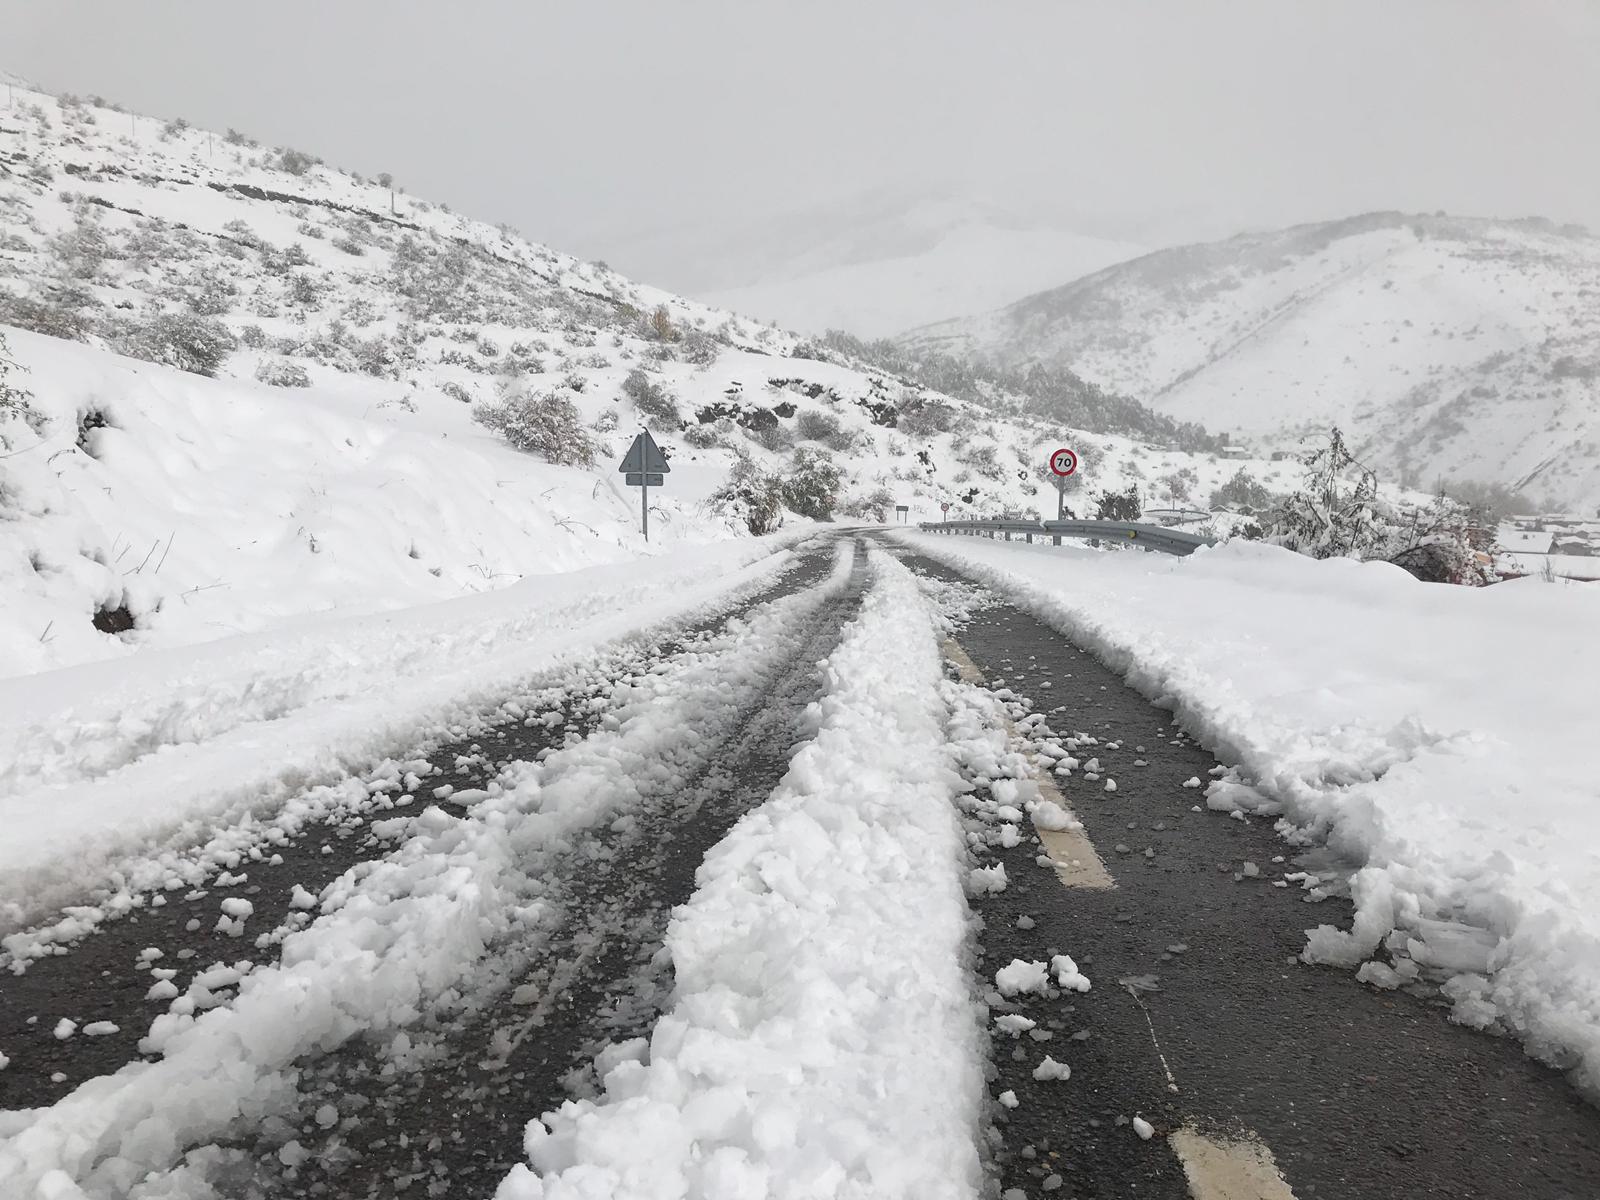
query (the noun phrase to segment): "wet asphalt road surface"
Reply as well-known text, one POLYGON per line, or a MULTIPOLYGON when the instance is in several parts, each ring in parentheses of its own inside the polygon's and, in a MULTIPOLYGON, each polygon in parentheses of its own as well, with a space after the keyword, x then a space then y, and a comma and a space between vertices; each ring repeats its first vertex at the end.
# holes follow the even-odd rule
MULTIPOLYGON (((1037 841, 995 852, 1012 881, 1005 891, 973 901, 984 920, 980 968, 986 985, 1009 961, 1069 953, 1094 984, 1089 992, 1025 1006, 1051 1040, 995 1034, 993 1096, 1014 1089, 1019 1107, 993 1109, 1001 1136, 993 1156, 1002 1185, 1029 1196, 1182 1198, 1191 1194, 1165 1136, 1189 1122, 1213 1132, 1252 1130, 1269 1148, 1298 1200, 1400 1200, 1404 1198, 1591 1200, 1600 1196, 1600 1117, 1557 1072, 1528 1058, 1516 1042, 1456 1026, 1427 997, 1371 989, 1346 972, 1300 963, 1305 930, 1323 922, 1348 926, 1351 906, 1338 898, 1309 904, 1297 884, 1272 886, 1299 866, 1269 820, 1210 812, 1186 779, 1208 780, 1217 761, 1092 656, 1018 609, 998 603, 977 613, 955 636, 993 688, 1007 687, 1030 701, 1056 735, 1089 734, 1101 742, 1074 752, 1082 759, 1097 755, 1116 792, 1076 774, 1061 789, 1118 885, 1110 890, 1063 887, 1053 871, 1036 863, 1037 841), (1047 1052, 1073 1069, 1067 1081, 1034 1081, 1031 1072, 1047 1052), (1137 1114, 1156 1127, 1153 1139, 1141 1141, 1128 1122, 1137 1114)), ((907 566, 936 579, 962 578, 934 561, 902 551, 907 566)))

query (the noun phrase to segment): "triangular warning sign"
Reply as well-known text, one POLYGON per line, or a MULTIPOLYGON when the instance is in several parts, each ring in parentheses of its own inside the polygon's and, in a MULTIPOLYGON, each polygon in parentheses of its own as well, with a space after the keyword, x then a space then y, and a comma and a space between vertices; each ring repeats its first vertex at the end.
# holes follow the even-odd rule
POLYGON ((663 474, 670 472, 670 464, 649 432, 645 431, 636 436, 618 469, 622 473, 640 473, 663 474))

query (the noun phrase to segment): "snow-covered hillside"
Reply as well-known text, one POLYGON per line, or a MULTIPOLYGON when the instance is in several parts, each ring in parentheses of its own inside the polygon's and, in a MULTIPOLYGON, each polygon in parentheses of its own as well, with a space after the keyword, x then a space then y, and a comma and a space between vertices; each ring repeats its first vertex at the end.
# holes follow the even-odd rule
POLYGON ((1494 479, 1559 506, 1600 503, 1600 237, 1540 220, 1492 220, 1378 213, 1162 251, 981 315, 913 330, 904 341, 1017 366, 1039 361, 1066 366, 1100 385, 1143 399, 1162 412, 1275 448, 1337 421, 1372 465, 1427 486, 1437 477, 1494 479))
MULTIPOLYGON (((0 121, 0 329, 43 424, 7 420, 8 457, 0 460, 0 673, 25 672, 266 628, 311 614, 384 612, 507 585, 519 579, 749 532, 736 510, 707 503, 743 459, 773 480, 794 472, 797 449, 830 455, 842 474, 839 511, 872 517, 905 503, 913 520, 938 514, 1055 509, 1039 470, 1049 449, 1065 441, 1081 450, 1091 491, 1184 472, 1202 497, 1240 465, 1144 447, 1123 437, 1091 435, 949 398, 837 354, 822 362, 795 336, 668 294, 288 151, 20 88, 0 121), (597 446, 593 464, 558 465, 512 449, 472 418, 474 408, 508 394, 553 396, 572 404, 572 426, 597 446), (614 466, 641 422, 648 422, 675 465, 666 488, 651 491, 653 545, 637 531, 638 492, 622 487, 614 466), (624 387, 637 370, 649 389, 624 387)), ((1258 464, 1269 487, 1288 481, 1283 464, 1258 464)))

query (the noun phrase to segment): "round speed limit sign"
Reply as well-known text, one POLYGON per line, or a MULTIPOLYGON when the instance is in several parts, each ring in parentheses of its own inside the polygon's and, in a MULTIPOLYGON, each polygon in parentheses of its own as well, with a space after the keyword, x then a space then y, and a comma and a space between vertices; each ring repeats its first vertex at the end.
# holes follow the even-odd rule
POLYGON ((1078 467, 1078 457, 1072 449, 1061 448, 1054 451, 1050 459, 1050 468, 1053 473, 1059 476, 1069 476, 1075 473, 1078 467))

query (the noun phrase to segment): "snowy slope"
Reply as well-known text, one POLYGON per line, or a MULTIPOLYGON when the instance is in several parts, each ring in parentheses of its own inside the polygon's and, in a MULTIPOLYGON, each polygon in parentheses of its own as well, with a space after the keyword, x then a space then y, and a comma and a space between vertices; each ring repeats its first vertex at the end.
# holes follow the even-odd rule
MULTIPOLYGON (((12 450, 0 463, 0 580, 8 596, 0 620, 0 674, 25 672, 274 627, 310 614, 379 613, 503 586, 524 578, 746 533, 737 516, 706 505, 740 456, 775 476, 789 472, 807 414, 838 421, 823 437, 845 475, 841 500, 886 495, 927 518, 947 499, 958 512, 1033 506, 1043 446, 1073 436, 958 403, 950 430, 917 438, 898 432, 900 413, 939 397, 861 365, 793 357, 797 337, 675 296, 292 153, 19 86, 0 122, 0 330, 45 426, 37 432, 12 419, 0 432, 12 450), (570 399, 599 450, 593 467, 557 466, 508 448, 472 419, 472 409, 509 389, 570 399), (647 418, 675 464, 667 488, 653 490, 652 546, 637 532, 638 495, 612 469, 645 416, 621 389, 632 370, 644 369, 677 408, 647 418), (180 321, 224 345, 214 379, 194 371, 158 330, 180 321), (90 622, 125 609, 135 627, 107 633, 90 622)), ((1115 487, 1141 454, 1131 442, 1107 439, 1092 482, 1115 487)))
POLYGON ((1538 220, 1505 221, 1376 213, 1343 220, 1162 251, 978 316, 913 330, 905 340, 1018 365, 1040 360, 1069 366, 1090 380, 1144 399, 1160 411, 1274 446, 1337 421, 1373 464, 1426 485, 1436 477, 1497 479, 1546 500, 1591 506, 1600 499, 1600 309, 1600 238, 1538 220))

